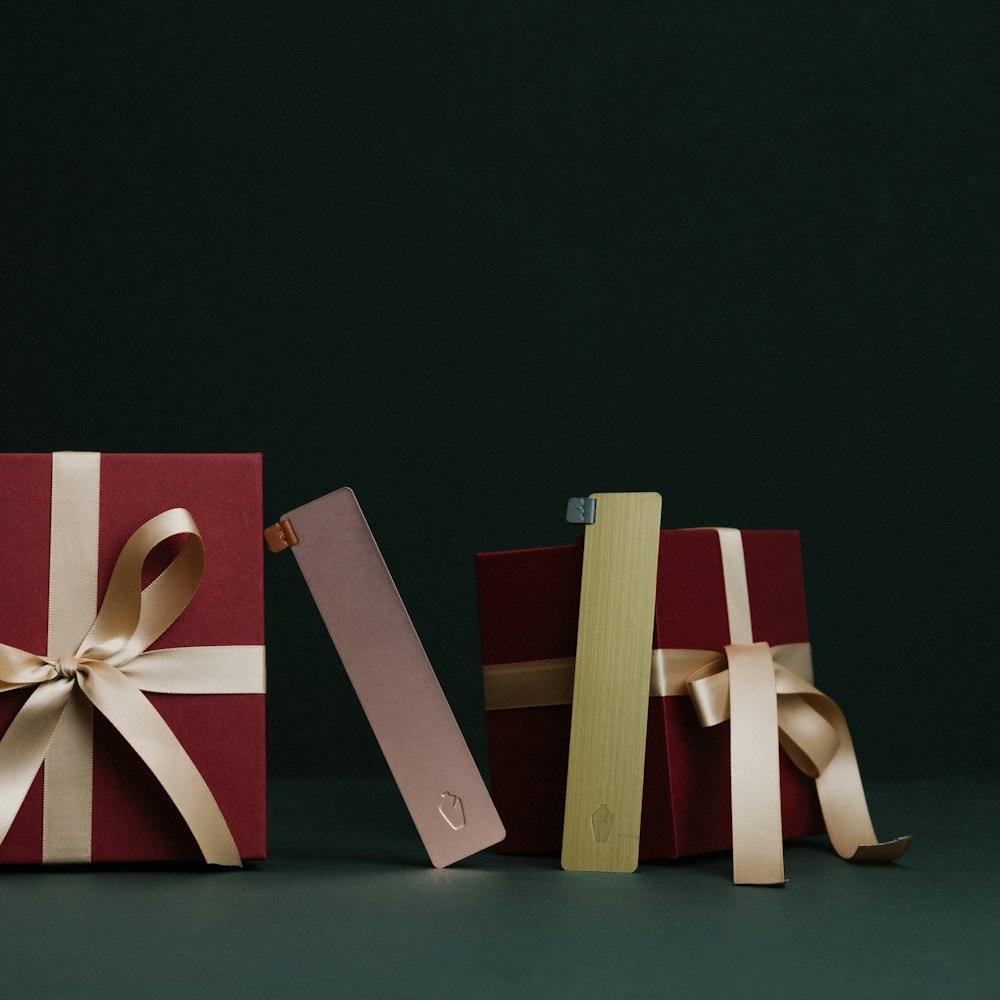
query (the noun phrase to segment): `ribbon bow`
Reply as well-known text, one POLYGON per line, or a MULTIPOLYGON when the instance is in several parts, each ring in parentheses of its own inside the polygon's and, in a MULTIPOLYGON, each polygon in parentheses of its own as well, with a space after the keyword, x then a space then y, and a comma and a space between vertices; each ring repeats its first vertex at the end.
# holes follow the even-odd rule
POLYGON ((240 866, 240 859, 232 834, 209 788, 189 756, 142 690, 177 690, 176 686, 146 682, 159 652, 147 650, 183 612, 199 587, 206 558, 201 537, 190 512, 176 507, 152 518, 135 531, 119 554, 97 617, 73 654, 54 657, 38 655, 0 643, 0 693, 29 685, 35 688, 0 741, 0 843, 4 839, 16 815, 75 698, 84 697, 104 715, 139 755, 172 799, 193 834, 207 863, 240 866), (141 581, 143 565, 151 551, 160 543, 179 534, 188 536, 167 567, 144 589, 141 581))
POLYGON ((776 663, 767 642, 726 645, 725 656, 699 668, 688 677, 686 686, 702 726, 709 727, 731 719, 731 733, 734 882, 741 884, 778 884, 784 882, 777 747, 779 743, 797 767, 816 781, 817 792, 830 841, 840 857, 856 862, 887 861, 899 858, 909 846, 910 836, 879 843, 869 815, 854 748, 844 715, 835 702, 794 672, 776 663))

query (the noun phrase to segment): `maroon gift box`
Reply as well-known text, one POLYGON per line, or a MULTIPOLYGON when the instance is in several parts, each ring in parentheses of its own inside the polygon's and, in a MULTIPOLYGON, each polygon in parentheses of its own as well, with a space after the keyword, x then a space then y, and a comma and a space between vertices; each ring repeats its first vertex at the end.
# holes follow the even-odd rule
MULTIPOLYGON (((263 646, 263 619, 261 455, 257 454, 102 454, 100 460, 98 602, 103 596, 113 565, 126 539, 145 521, 169 508, 184 507, 192 514, 204 541, 207 563, 201 584, 186 610, 149 649, 200 646, 263 646)), ((241 858, 254 859, 266 856, 264 694, 147 694, 148 698, 181 743, 210 788, 233 835, 241 858)), ((93 862, 170 861, 201 859, 201 853, 189 829, 159 783, 115 729, 95 711, 93 762, 92 857, 93 862)), ((47 640, 52 456, 48 454, 0 454, 0 522, 7 527, 0 539, 0 642, 44 654, 47 640)), ((0 849, 1 863, 36 863, 42 861, 43 765, 0 849)), ((6 731, 33 689, 12 690, 0 696, 0 736, 6 731)), ((150 578, 165 565, 169 552, 154 552, 145 569, 150 578)))
MULTIPOLYGON (((672 858, 732 849, 728 722, 703 729, 687 696, 650 697, 640 838, 640 859, 672 858)), ((551 660, 575 656, 582 559, 582 537, 575 545, 479 554, 476 559, 481 647, 484 666, 551 660)), ((508 834, 497 850, 509 853, 558 854, 561 847, 571 714, 570 704, 548 704, 538 707, 493 709, 486 705, 493 796, 508 834)), ((710 530, 667 530, 660 533, 656 605, 652 648, 720 650, 731 641, 718 533, 710 530)), ((809 642, 798 532, 789 531, 743 531, 742 536, 754 638, 774 646, 809 642)), ((822 832, 824 828, 814 785, 780 750, 782 827, 785 840, 822 832)))

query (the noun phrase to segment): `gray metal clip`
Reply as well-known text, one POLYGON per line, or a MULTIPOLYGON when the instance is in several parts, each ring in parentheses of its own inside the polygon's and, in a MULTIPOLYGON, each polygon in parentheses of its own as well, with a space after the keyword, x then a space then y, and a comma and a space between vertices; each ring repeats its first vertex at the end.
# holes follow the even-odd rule
POLYGON ((568 501, 566 516, 567 522, 575 524, 594 524, 596 519, 596 498, 575 497, 568 501))

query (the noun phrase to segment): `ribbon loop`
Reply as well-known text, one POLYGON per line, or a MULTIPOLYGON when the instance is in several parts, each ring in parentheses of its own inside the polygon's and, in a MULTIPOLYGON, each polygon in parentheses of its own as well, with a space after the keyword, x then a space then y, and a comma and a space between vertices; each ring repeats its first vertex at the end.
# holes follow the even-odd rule
POLYGON ((9 690, 50 680, 55 676, 54 661, 47 657, 36 656, 11 646, 0 644, 0 691, 9 690))
POLYGON ((701 727, 710 728, 730 718, 729 673, 728 664, 724 659, 706 665, 695 672, 687 679, 686 686, 701 727))
POLYGON ((152 518, 139 527, 125 544, 115 564, 101 608, 90 630, 76 653, 120 667, 142 653, 179 617, 197 590, 204 571, 204 548, 200 534, 189 511, 176 507, 152 518), (178 535, 188 536, 181 549, 164 570, 144 590, 141 585, 142 569, 151 552, 161 543, 178 535))
MULTIPOLYGON (((79 690, 115 727, 142 758, 180 811, 209 863, 241 866, 238 850, 221 811, 197 768, 136 681, 120 668, 141 657, 183 612, 200 585, 205 563, 204 545, 190 512, 177 507, 153 517, 131 535, 117 558, 100 611, 73 655, 41 656, 0 644, 0 692, 30 685, 36 687, 0 741, 0 842, 4 838, 49 750, 74 690, 79 690), (177 534, 187 536, 165 569, 144 589, 141 583, 144 562, 155 547, 177 534)), ((56 795, 72 791, 56 785, 56 795)), ((171 664, 171 660, 160 655, 156 662, 171 664)))

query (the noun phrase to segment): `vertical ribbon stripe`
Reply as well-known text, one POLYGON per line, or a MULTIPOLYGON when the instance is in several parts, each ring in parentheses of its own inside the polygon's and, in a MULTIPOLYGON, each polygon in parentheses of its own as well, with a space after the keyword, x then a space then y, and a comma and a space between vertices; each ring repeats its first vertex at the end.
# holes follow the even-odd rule
POLYGON ((96 617, 99 529, 100 453, 58 452, 53 454, 52 475, 49 575, 48 655, 55 658, 72 654, 96 617))
MULTIPOLYGON (((49 585, 48 656, 54 658, 71 655, 96 617, 99 529, 100 453, 58 452, 53 454, 52 477, 49 585)), ((42 855, 44 863, 89 862, 91 851, 93 705, 79 690, 73 689, 45 757, 42 855)))
POLYGON ((778 748, 777 704, 773 663, 766 643, 754 643, 744 551, 741 531, 729 528, 718 528, 731 643, 726 647, 729 663, 731 790, 733 845, 733 880, 735 884, 775 885, 784 883, 778 748))
POLYGON ((742 534, 739 530, 728 528, 716 528, 719 538, 731 645, 749 645, 753 643, 752 627, 742 534))
POLYGON ((45 755, 42 842, 42 863, 86 863, 91 860, 93 757, 93 704, 74 686, 45 755))
POLYGON ((733 845, 733 880, 735 884, 779 885, 784 883, 779 774, 777 700, 774 679, 774 666, 767 643, 756 643, 751 645, 727 645, 726 650, 729 666, 729 689, 731 720, 731 789, 733 845))

